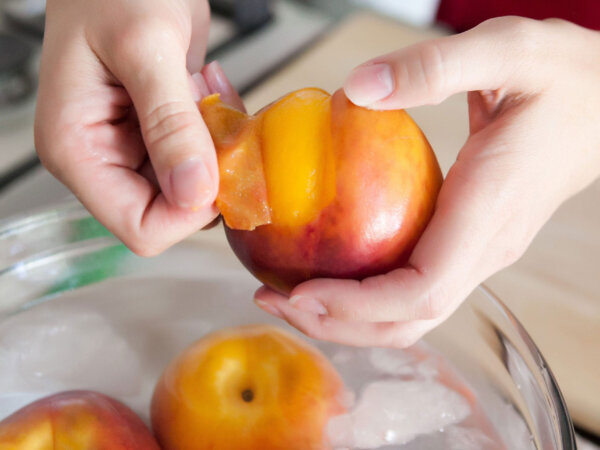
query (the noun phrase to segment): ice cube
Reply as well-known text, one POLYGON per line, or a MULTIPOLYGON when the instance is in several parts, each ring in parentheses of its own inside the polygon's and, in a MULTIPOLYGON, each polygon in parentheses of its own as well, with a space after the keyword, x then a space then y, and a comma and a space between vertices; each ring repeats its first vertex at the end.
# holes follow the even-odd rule
POLYGON ((118 397, 135 395, 139 390, 142 373, 139 360, 135 352, 128 343, 103 315, 93 312, 86 312, 64 308, 61 304, 53 305, 47 304, 19 314, 6 321, 0 329, 0 396, 11 392, 48 393, 69 389, 94 389, 118 397))
POLYGON ((448 450, 499 450, 504 448, 504 446, 494 441, 482 431, 478 429, 470 427, 452 426, 444 430, 445 441, 444 442, 444 448, 448 450))
POLYGON ((327 433, 332 444, 335 448, 373 449, 381 446, 407 443, 419 435, 431 433, 461 421, 470 414, 470 405, 460 394, 433 380, 418 381, 382 380, 368 384, 363 391, 354 409, 348 413, 331 419, 328 425, 327 433))
MULTIPOLYGON (((432 355, 428 355, 424 358, 422 357, 418 358, 416 354, 405 350, 382 348, 374 348, 370 350, 368 355, 369 363, 378 374, 385 375, 398 376, 404 378, 412 377, 413 379, 432 380, 438 377, 440 361, 438 356, 432 355)), ((420 342, 421 351, 426 347, 420 342)))
POLYGON ((356 357, 354 349, 347 349, 345 348, 337 351, 332 355, 331 359, 333 363, 339 365, 351 363, 356 357))
POLYGON ((380 348, 372 348, 369 353, 369 361, 373 368, 379 373, 387 375, 410 375, 414 374, 415 370, 413 366, 415 359, 413 355, 405 351, 396 349, 380 348))
POLYGON ((433 380, 438 378, 440 374, 439 367, 442 367, 443 365, 447 365, 447 363, 442 362, 438 356, 431 356, 421 361, 415 365, 415 374, 417 378, 425 380, 433 380))

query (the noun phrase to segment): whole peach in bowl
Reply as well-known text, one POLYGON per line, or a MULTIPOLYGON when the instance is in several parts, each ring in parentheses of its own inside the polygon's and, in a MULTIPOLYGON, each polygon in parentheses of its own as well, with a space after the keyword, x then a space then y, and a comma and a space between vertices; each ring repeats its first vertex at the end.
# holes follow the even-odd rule
POLYGON ((91 391, 67 391, 45 397, 26 406, 0 421, 0 450, 59 450, 63 449, 78 450, 159 450, 159 447, 150 431, 136 414, 121 402, 102 394, 91 391))
POLYGON ((219 450, 236 449, 259 450, 324 450, 329 448, 326 437, 326 426, 330 418, 345 412, 342 402, 344 393, 342 380, 328 359, 314 347, 279 328, 267 325, 250 325, 216 331, 199 340, 178 356, 165 370, 155 388, 151 408, 152 425, 158 440, 164 450, 219 450))

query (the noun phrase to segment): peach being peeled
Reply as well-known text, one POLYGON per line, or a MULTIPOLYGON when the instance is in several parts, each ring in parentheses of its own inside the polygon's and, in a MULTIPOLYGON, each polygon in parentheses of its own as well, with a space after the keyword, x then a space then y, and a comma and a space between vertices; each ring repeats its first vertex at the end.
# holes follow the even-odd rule
POLYGON ((256 116, 248 116, 223 104, 216 95, 205 98, 199 105, 217 148, 221 181, 217 203, 225 221, 227 238, 238 258, 260 281, 281 292, 287 293, 296 285, 311 278, 324 277, 361 279, 397 268, 405 264, 432 214, 442 181, 442 175, 436 158, 425 136, 404 110, 377 111, 359 107, 349 101, 341 89, 331 95, 319 89, 309 88, 291 93, 263 109, 256 116))
POLYGON ((330 417, 346 412, 340 403, 343 392, 343 383, 333 366, 319 351, 298 338, 278 328, 264 325, 254 325, 223 330, 207 335, 187 349, 170 364, 156 385, 151 407, 152 427, 163 450, 324 450, 329 448, 325 438, 325 428, 330 417))
POLYGON ((68 391, 45 397, 26 406, 0 422, 0 450, 7 450, 139 450, 160 450, 150 431, 136 414, 123 404, 105 395, 90 391, 68 391))

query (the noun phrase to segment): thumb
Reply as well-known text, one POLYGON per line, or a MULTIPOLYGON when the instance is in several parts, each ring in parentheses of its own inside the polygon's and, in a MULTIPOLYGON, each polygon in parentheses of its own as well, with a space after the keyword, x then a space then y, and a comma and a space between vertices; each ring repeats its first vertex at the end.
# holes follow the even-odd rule
POLYGON ((439 103, 455 93, 487 89, 494 90, 503 87, 513 90, 522 89, 533 82, 531 73, 532 57, 536 46, 531 44, 538 22, 527 19, 512 17, 490 20, 466 32, 456 35, 427 41, 378 57, 355 68, 345 81, 344 87, 347 97, 355 104, 376 109, 395 109, 439 103), (514 59, 515 50, 519 57, 514 59))
POLYGON ((190 83, 190 76, 186 69, 186 56, 182 46, 164 39, 158 43, 154 40, 151 51, 127 52, 125 61, 114 60, 116 64, 120 62, 118 76, 131 97, 139 120, 144 142, 161 190, 170 204, 186 209, 195 209, 212 204, 217 194, 219 181, 216 154, 209 132, 206 127, 196 104, 190 83))

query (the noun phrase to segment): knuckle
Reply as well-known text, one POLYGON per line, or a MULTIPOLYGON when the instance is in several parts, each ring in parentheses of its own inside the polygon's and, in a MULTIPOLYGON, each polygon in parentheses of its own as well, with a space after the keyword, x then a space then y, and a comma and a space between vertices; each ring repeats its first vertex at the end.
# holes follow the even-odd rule
POLYGON ((342 315, 345 320, 386 320, 382 315, 381 307, 378 305, 386 296, 386 290, 390 282, 384 274, 367 278, 359 282, 359 288, 361 292, 360 301, 353 303, 352 308, 346 311, 342 315))
POLYGON ((180 39, 177 34, 178 33, 171 20, 158 16, 144 16, 118 28, 113 34, 110 46, 114 56, 118 61, 125 61, 128 63, 134 63, 137 61, 143 61, 150 56, 156 56, 156 47, 158 42, 162 46, 171 46, 175 48, 174 44, 178 43, 180 39))
POLYGON ((48 141, 46 132, 45 127, 36 121, 34 125, 34 146, 35 148, 41 163, 50 173, 55 174, 57 169, 56 165, 57 161, 53 156, 53 152, 51 151, 48 145, 48 141))
POLYGON ((371 298, 374 293, 380 293, 384 289, 386 282, 385 275, 376 275, 364 279, 359 282, 359 288, 362 292, 365 298, 371 298))
POLYGON ((412 346, 418 342, 420 338, 418 335, 410 333, 403 333, 394 343, 394 347, 399 348, 407 348, 412 346))
POLYGON ((408 331, 402 327, 396 325, 392 325, 387 342, 387 347, 396 348, 407 348, 415 344, 419 340, 420 336, 415 333, 408 331))
POLYGON ((508 36, 515 44, 515 45, 525 57, 528 57, 536 54, 544 48, 544 43, 540 34, 540 22, 531 19, 520 17, 509 17, 509 25, 507 28, 506 32, 510 34, 508 36))
POLYGON ((186 142, 190 142, 197 131, 198 112, 190 110, 186 102, 180 101, 173 101, 158 106, 153 109, 142 119, 145 142, 148 147, 152 147, 168 141, 170 147, 175 148, 180 144, 186 142))
POLYGON ((318 331, 313 329, 307 328, 305 328, 305 330, 303 332, 306 336, 312 339, 320 341, 323 340, 322 334, 318 331))
POLYGON ((319 328, 315 326, 310 326, 306 324, 302 323, 292 323, 293 326, 310 338, 317 340, 323 340, 323 334, 319 328))
POLYGON ((565 41, 570 38, 575 37, 581 37, 585 39, 593 35, 588 34, 591 30, 592 34, 594 31, 567 20, 559 18, 548 18, 540 21, 540 24, 554 36, 565 41))
POLYGON ((345 321, 354 320, 360 315, 359 309, 363 310, 362 309, 362 304, 360 308, 353 307, 349 307, 342 302, 329 302, 326 307, 329 316, 336 319, 345 321))
POLYGON ((480 25, 481 29, 487 31, 499 41, 509 43, 509 46, 518 50, 522 53, 524 57, 530 56, 535 54, 544 48, 544 41, 540 33, 542 29, 540 21, 518 16, 506 16, 487 20, 480 25))
POLYGON ((433 320, 441 318, 446 311, 447 297, 442 288, 435 288, 427 290, 419 306, 419 310, 417 314, 419 320, 433 320))
POLYGON ((313 339, 321 341, 330 341, 335 333, 332 334, 331 330, 331 326, 337 319, 327 316, 318 316, 315 320, 310 322, 303 325, 302 331, 308 336, 313 339))
POLYGON ((72 150, 81 146, 83 139, 74 127, 70 125, 59 122, 52 122, 36 120, 34 124, 34 147, 42 165, 52 174, 62 180, 62 174, 70 169, 69 166, 72 165, 72 156, 76 154, 72 150))
POLYGON ((404 342, 409 345, 406 346, 409 347, 410 347, 414 345, 423 337, 421 333, 412 333, 412 334, 408 336, 406 341, 404 342))
MULTIPOLYGON (((506 216, 506 221, 497 234, 495 238, 489 245, 491 252, 498 255, 497 264, 498 268, 506 267, 518 261, 523 255, 531 243, 538 231, 538 227, 534 224, 530 224, 526 218, 531 217, 531 210, 522 205, 518 205, 512 210, 511 214, 506 216)), ((503 211, 508 210, 505 207, 503 211)))
POLYGON ((511 265, 517 261, 521 257, 522 253, 518 248, 511 248, 504 249, 502 261, 502 265, 505 267, 511 265))
POLYGON ((528 248, 536 233, 535 230, 530 230, 524 231, 525 226, 522 226, 521 229, 517 229, 513 226, 509 226, 507 230, 504 231, 502 240, 506 245, 502 248, 501 255, 501 266, 504 267, 508 266, 518 261, 528 248))
POLYGON ((328 300, 324 305, 327 311, 327 316, 333 319, 344 321, 360 321, 369 320, 371 317, 371 301, 367 298, 353 301, 345 301, 342 299, 328 300))
POLYGON ((562 26, 568 26, 572 25, 572 23, 563 19, 552 17, 554 18, 546 18, 541 21, 547 24, 562 26))
POLYGON ((431 41, 425 43, 419 47, 417 55, 417 62, 414 75, 416 79, 421 79, 425 86, 429 97, 434 103, 439 103, 444 100, 443 94, 446 83, 446 72, 447 72, 442 49, 437 41, 431 41))
POLYGON ((53 152, 44 150, 44 146, 39 146, 41 145, 36 144, 36 148, 37 154, 41 164, 45 167, 47 171, 53 175, 58 178, 59 176, 59 159, 54 157, 53 152))
POLYGON ((535 20, 520 16, 509 16, 505 17, 506 26, 507 25, 514 31, 520 31, 524 32, 531 29, 531 25, 536 23, 535 20))
POLYGON ((158 236, 149 236, 143 225, 143 218, 139 218, 139 213, 132 211, 129 215, 125 214, 124 220, 124 224, 116 233, 123 243, 135 254, 142 257, 151 257, 156 256, 163 252, 168 246, 168 242, 160 241, 158 236))
POLYGON ((519 16, 504 16, 489 19, 481 23, 477 28, 481 28, 493 31, 512 33, 517 30, 524 30, 536 21, 531 19, 519 16))
POLYGON ((125 240, 124 241, 125 245, 135 254, 141 257, 147 258, 157 256, 164 250, 160 247, 151 244, 146 240, 135 237, 125 240))

